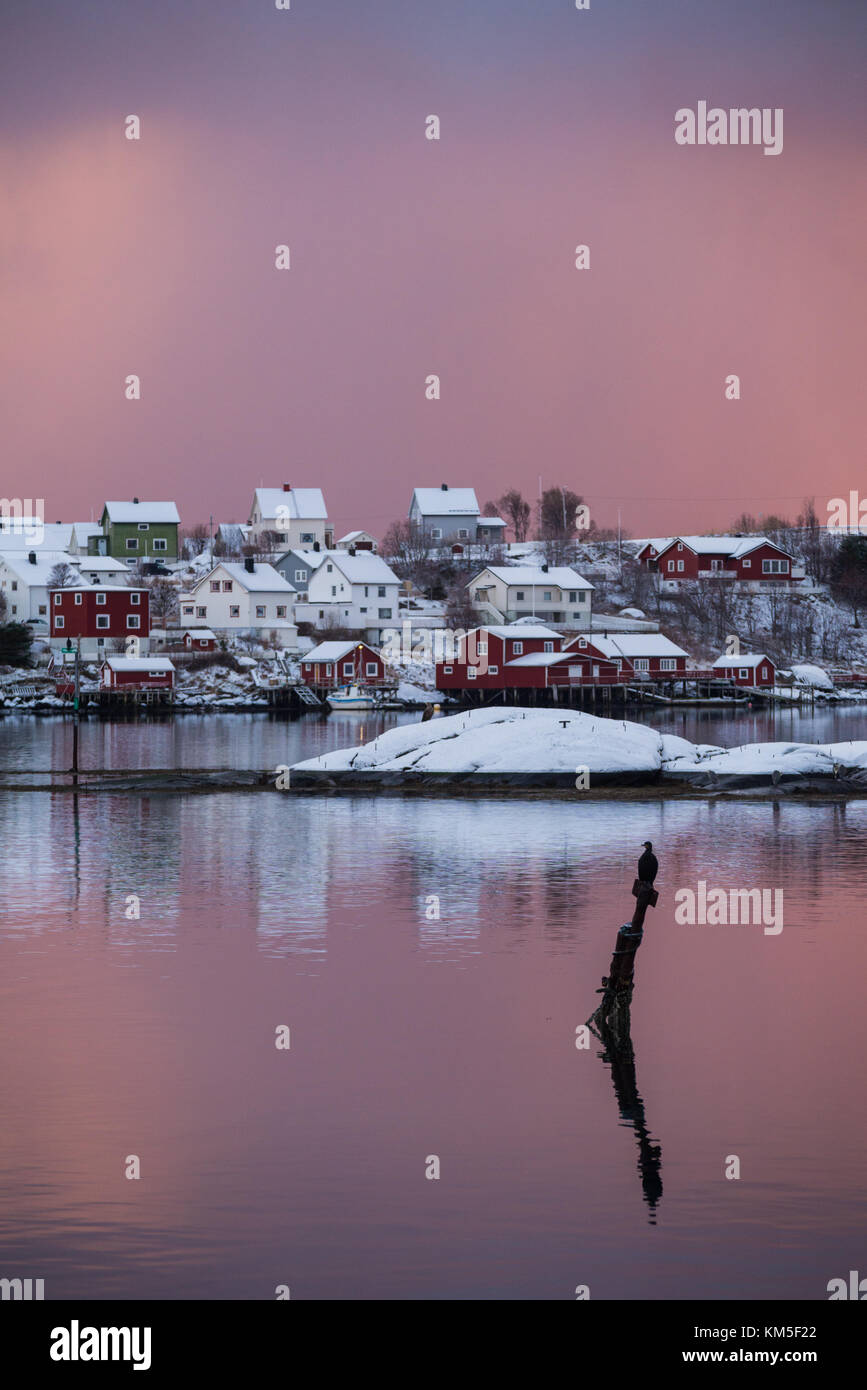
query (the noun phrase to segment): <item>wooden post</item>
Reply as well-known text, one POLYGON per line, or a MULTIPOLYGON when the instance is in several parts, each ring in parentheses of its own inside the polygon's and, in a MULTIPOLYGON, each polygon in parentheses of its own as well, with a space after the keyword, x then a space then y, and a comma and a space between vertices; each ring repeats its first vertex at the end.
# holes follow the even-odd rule
POLYGON ((635 956, 643 938, 643 922, 654 891, 650 884, 642 884, 631 921, 622 925, 618 931, 608 976, 602 978, 602 999, 598 1007, 587 1021, 589 1025, 609 1022, 616 1032, 629 1031, 629 1009, 634 983, 635 956))

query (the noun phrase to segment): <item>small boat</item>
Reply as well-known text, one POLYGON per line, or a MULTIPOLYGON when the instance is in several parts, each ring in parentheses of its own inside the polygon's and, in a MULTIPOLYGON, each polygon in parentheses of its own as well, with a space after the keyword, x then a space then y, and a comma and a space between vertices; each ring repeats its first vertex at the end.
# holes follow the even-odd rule
POLYGON ((352 684, 337 688, 327 696, 327 702, 333 709, 348 710, 372 710, 375 706, 375 702, 372 696, 364 692, 358 684, 352 684))

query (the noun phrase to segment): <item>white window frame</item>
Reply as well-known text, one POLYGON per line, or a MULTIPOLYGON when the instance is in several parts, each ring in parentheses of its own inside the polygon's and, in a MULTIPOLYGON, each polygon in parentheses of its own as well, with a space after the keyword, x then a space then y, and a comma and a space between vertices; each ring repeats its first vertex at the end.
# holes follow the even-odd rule
POLYGON ((96 626, 97 630, 108 630, 110 626, 110 614, 100 614, 96 616, 96 626))
POLYGON ((141 623, 139 614, 128 614, 126 620, 127 629, 132 630, 140 629, 141 623))

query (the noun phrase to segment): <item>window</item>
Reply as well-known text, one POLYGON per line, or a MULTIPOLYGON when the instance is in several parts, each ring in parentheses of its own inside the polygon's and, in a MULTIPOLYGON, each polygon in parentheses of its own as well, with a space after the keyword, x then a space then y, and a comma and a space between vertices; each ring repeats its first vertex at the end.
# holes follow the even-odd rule
POLYGON ((479 641, 477 645, 477 649, 478 653, 486 655, 488 650, 487 641, 483 642, 479 641))
POLYGON ((152 541, 152 550, 155 552, 159 551, 163 552, 167 550, 167 541, 163 538, 154 538, 152 541))
POLYGON ((516 601, 524 601, 525 597, 525 591, 517 591, 516 596, 516 601))
POLYGON ((767 667, 761 667, 761 679, 768 679, 769 672, 767 667))
POLYGON ((259 618, 264 618, 266 615, 266 605, 256 605, 255 609, 256 617, 259 618))
POLYGON ((748 668, 739 668, 739 678, 744 679, 749 679, 749 672, 748 668))
POLYGON ((138 538, 127 538, 125 543, 127 551, 138 551, 138 538))
POLYGON ((136 606, 140 605, 141 596, 139 592, 132 592, 130 595, 130 599, 131 605, 136 606))
POLYGON ((386 586, 381 584, 378 588, 378 598, 386 598, 386 586))
POLYGON ((333 570, 333 566, 330 562, 326 566, 326 571, 330 574, 333 570))
POLYGON ((684 560, 677 560, 677 568, 678 572, 684 572, 684 560))
POLYGON ((442 528, 433 528, 431 532, 432 539, 437 540, 442 539, 442 528))
POLYGON ((469 539, 469 532, 467 528, 459 528, 458 533, 459 539, 469 539))
POLYGON ((580 612, 581 611, 577 611, 573 610, 573 618, 578 619, 582 616, 580 612))
POLYGON ((230 618, 239 618, 240 614, 240 609, 239 605, 231 605, 229 610, 229 614, 230 618))
POLYGON ((38 614, 41 616, 46 615, 47 611, 46 605, 38 605, 38 614))
POLYGON ((102 606, 106 604, 106 593, 98 593, 96 596, 96 604, 102 606))
POLYGON ((227 593, 231 593, 233 590, 233 581, 229 580, 223 580, 222 583, 222 592, 227 593))
POLYGON ((550 602, 552 598, 552 591, 543 591, 543 601, 550 602))
POLYGON ((140 531, 149 531, 149 523, 138 523, 136 528, 140 531))
POLYGON ((193 605, 184 605, 182 611, 185 616, 192 616, 194 611, 193 605))
POLYGON ((305 582, 306 578, 306 570, 300 569, 295 569, 294 576, 295 582, 305 582))
POLYGON ((61 615, 56 615, 54 622, 55 629, 61 629, 65 627, 65 618, 61 615))
POLYGON ((497 665, 490 665, 488 668, 488 673, 492 675, 497 674, 499 669, 497 665))
POLYGON ((350 660, 350 662, 344 662, 343 667, 343 672, 344 676, 353 676, 353 664, 350 660))
POLYGON ((470 666, 467 670, 467 675, 468 679, 476 679, 478 673, 477 668, 470 666))
POLYGON ((301 542, 302 544, 306 543, 313 544, 315 540, 314 533, 301 533, 301 542))
POLYGON ((126 623, 127 629, 134 630, 140 628, 140 615, 136 614, 128 614, 127 616, 126 623))
POLYGON ((522 655, 523 653, 523 641, 514 641, 512 645, 513 656, 522 655))
POLYGON ((711 570, 715 572, 720 570, 722 566, 720 560, 716 559, 711 559, 711 570))
POLYGON ((568 601, 573 603, 577 602, 577 591, 569 591, 568 601))
POLYGON ((366 606, 362 606, 359 611, 362 613, 366 613, 368 612, 368 608, 366 606))
POLYGON ((325 667, 325 674, 329 677, 332 673, 332 666, 329 662, 325 667))
POLYGON ((635 669, 638 671, 642 671, 647 672, 649 669, 649 659, 645 658, 640 658, 635 660, 635 669))
POLYGON ((80 606, 83 602, 83 597, 81 593, 76 593, 74 597, 74 604, 80 606))
POLYGON ((220 581, 218 580, 216 581, 210 581, 210 591, 214 593, 220 593, 220 581))
POLYGON ((674 560, 669 560, 667 563, 667 567, 669 572, 673 572, 675 568, 675 564, 674 560))
POLYGON ((585 638, 581 637, 579 640, 578 644, 581 649, 587 646, 587 641, 585 638))
POLYGON ((682 552, 683 550, 683 544, 678 542, 677 547, 678 552, 682 552))
POLYGON ((788 573, 789 568, 789 564, 788 560, 767 559, 763 559, 762 564, 762 570, 764 574, 779 574, 788 573))
POLYGON ((206 617, 206 606, 200 605, 196 607, 196 617, 202 618, 206 617))
POLYGON ((594 678, 598 678, 600 674, 600 667, 597 665, 593 665, 592 669, 592 673, 594 678))
POLYGON ((369 677, 376 677, 378 673, 377 662, 366 662, 366 675, 369 677))
POLYGON ((110 620, 109 615, 105 614, 101 614, 96 616, 96 626, 98 630, 109 629, 110 620))
POLYGON ((388 608, 379 608, 378 613, 379 618, 384 619, 392 619, 392 610, 389 606, 388 608))
POLYGON ((742 564, 744 568, 751 568, 751 562, 750 558, 743 558, 742 564))
POLYGON ((277 605, 276 610, 276 614, 277 618, 286 618, 286 605, 277 605))
POLYGON ((101 637, 97 637, 97 643, 98 647, 104 647, 104 643, 105 639, 101 637))
POLYGON ((445 674, 449 674, 449 675, 453 673, 453 666, 444 666, 443 670, 445 674))
POLYGON ((553 641, 545 641, 543 645, 543 651, 549 653, 554 651, 554 645, 553 641))
POLYGON ((18 587, 18 582, 16 581, 12 581, 11 586, 12 591, 17 591, 18 587))
POLYGON ((661 671, 671 671, 676 670, 676 660, 673 658, 661 658, 659 665, 661 671))

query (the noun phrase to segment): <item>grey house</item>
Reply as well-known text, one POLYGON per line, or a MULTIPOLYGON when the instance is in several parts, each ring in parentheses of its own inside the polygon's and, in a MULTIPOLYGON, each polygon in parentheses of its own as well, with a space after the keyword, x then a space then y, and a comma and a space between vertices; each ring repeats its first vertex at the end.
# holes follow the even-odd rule
POLYGON ((440 488, 415 488, 409 511, 409 520, 424 530, 433 542, 462 542, 471 543, 475 541, 480 511, 474 488, 451 488, 446 484, 441 484, 440 488))
POLYGON ((325 557, 327 551, 306 551, 289 549, 273 562, 273 566, 283 578, 297 590, 296 601, 303 602, 307 600, 309 580, 325 557))

